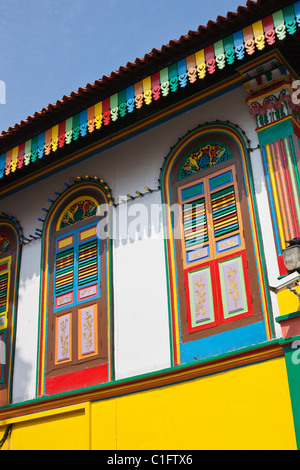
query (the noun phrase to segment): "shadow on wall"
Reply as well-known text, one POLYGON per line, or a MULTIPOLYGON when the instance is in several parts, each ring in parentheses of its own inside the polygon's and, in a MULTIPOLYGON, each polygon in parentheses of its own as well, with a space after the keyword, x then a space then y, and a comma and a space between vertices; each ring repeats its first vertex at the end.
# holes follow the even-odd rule
POLYGON ((13 402, 34 398, 35 394, 35 372, 37 356, 38 330, 39 312, 39 293, 40 271, 40 258, 41 248, 39 242, 34 242, 22 249, 20 276, 18 298, 17 325, 14 365, 13 388, 13 402))
POLYGON ((125 245, 148 239, 156 240, 164 238, 163 217, 163 212, 166 208, 161 204, 160 193, 155 193, 157 194, 148 195, 143 198, 139 198, 138 200, 121 203, 118 207, 113 209, 112 215, 113 217, 113 229, 111 234, 114 244, 115 249, 120 245, 126 246, 125 245))
POLYGON ((29 399, 34 398, 30 385, 32 381, 33 366, 30 362, 26 361, 22 358, 22 353, 16 348, 15 355, 15 364, 13 382, 13 397, 12 399, 13 403, 18 403, 29 399))

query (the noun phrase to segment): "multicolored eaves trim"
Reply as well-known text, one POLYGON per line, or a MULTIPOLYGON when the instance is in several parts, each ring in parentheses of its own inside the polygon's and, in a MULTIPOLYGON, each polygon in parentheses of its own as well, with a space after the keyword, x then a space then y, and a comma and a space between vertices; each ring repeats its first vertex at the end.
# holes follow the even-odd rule
POLYGON ((71 143, 90 134, 104 126, 108 125, 129 114, 182 88, 186 87, 188 83, 193 84, 202 79, 208 74, 213 74, 217 69, 221 70, 238 60, 243 60, 247 55, 252 56, 256 49, 260 51, 268 45, 273 45, 277 39, 281 41, 288 35, 293 35, 300 26, 300 1, 297 2, 276 12, 229 36, 175 63, 121 91, 56 125, 39 135, 0 155, 0 178, 15 172, 19 169, 30 164, 71 143))

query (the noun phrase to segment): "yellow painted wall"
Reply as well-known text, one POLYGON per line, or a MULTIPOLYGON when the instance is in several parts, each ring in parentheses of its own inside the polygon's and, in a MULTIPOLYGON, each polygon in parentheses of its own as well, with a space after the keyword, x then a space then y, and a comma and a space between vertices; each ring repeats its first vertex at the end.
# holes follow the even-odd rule
MULTIPOLYGON (((293 312, 300 311, 300 303, 297 297, 294 293, 290 292, 289 289, 284 289, 277 294, 277 298, 279 309, 280 315, 284 315, 289 314, 293 312)), ((300 292, 300 287, 296 287, 296 291, 300 292)))
MULTIPOLYGON (((43 417, 37 416, 26 421, 20 421, 14 425, 9 445, 11 449, 75 449, 86 449, 132 450, 147 449, 155 450, 206 449, 296 449, 296 444, 292 413, 284 357, 197 379, 192 381, 158 389, 72 407, 45 413, 43 417)), ((5 428, 0 426, 0 438, 5 428)))
POLYGON ((88 402, 87 404, 72 406, 12 419, 4 422, 5 426, 0 421, 0 438, 3 436, 7 423, 13 423, 13 427, 10 440, 5 443, 3 449, 18 450, 88 450, 90 447, 90 432, 89 428, 90 420, 90 406, 88 402))

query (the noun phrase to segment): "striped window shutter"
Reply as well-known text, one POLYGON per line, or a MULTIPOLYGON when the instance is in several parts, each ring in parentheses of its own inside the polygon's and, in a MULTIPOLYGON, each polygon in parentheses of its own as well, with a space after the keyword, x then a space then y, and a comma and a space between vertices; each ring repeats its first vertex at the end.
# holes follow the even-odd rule
POLYGON ((98 243, 97 238, 93 240, 79 246, 78 255, 78 287, 82 287, 98 281, 98 243))
POLYGON ((7 273, 0 275, 0 315, 6 313, 7 309, 8 297, 8 286, 9 288, 8 281, 8 273, 7 273))
POLYGON ((97 234, 97 224, 79 229, 76 229, 56 239, 55 270, 54 293, 54 305, 55 311, 60 311, 74 306, 83 303, 88 300, 95 299, 100 297, 100 270, 99 241, 97 234))
POLYGON ((185 244, 186 250, 200 243, 208 241, 208 233, 205 198, 201 198, 191 203, 187 203, 183 205, 183 218, 184 232, 185 244))
POLYGON ((66 250, 62 252, 57 253, 56 258, 55 269, 56 273, 55 280, 55 296, 73 290, 74 282, 74 247, 66 250))
POLYGON ((211 195, 212 216, 213 220, 214 233, 214 237, 218 238, 226 234, 228 234, 239 229, 239 224, 238 220, 236 200, 234 188, 233 186, 230 186, 225 189, 218 191, 211 195))
POLYGON ((2 259, 0 263, 0 330, 7 328, 7 317, 9 306, 9 302, 10 280, 11 257, 7 257, 9 258, 2 259))

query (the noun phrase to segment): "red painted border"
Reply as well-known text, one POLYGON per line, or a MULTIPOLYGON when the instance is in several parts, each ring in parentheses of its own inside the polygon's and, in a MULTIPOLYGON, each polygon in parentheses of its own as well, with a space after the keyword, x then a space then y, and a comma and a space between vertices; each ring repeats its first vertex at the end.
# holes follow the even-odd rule
POLYGON ((280 276, 287 275, 288 273, 288 271, 285 266, 284 261, 283 255, 281 255, 277 257, 279 270, 280 276))
MULTIPOLYGON (((226 319, 224 317, 223 307, 220 307, 221 323, 222 324, 228 323, 249 316, 253 314, 252 301, 251 297, 250 284, 247 266, 246 250, 233 254, 217 260, 218 263, 231 259, 233 259, 242 256, 242 263, 244 275, 246 295, 247 300, 248 310, 242 314, 238 314, 226 319)), ((220 281, 220 277, 217 275, 218 291, 220 294, 220 300, 222 294, 220 281)), ((219 303, 222 304, 222 302, 219 303)))
POLYGON ((203 330, 209 328, 216 326, 220 324, 219 308, 218 301, 217 289, 215 288, 216 284, 216 269, 214 260, 186 269, 184 273, 184 277, 186 300, 187 311, 188 327, 188 332, 191 333, 195 331, 203 330), (189 272, 193 272, 206 267, 210 267, 211 281, 212 285, 213 305, 214 307, 215 319, 213 322, 195 327, 192 326, 191 317, 190 300, 189 289, 188 276, 189 272))
POLYGON ((108 382, 108 365, 104 364, 99 366, 82 370, 67 374, 60 375, 52 377, 46 379, 45 391, 45 395, 51 395, 74 390, 82 388, 96 385, 108 382))
POLYGON ((186 269, 184 273, 184 279, 186 298, 187 311, 188 329, 189 333, 210 328, 244 318, 253 314, 250 286, 247 264, 246 252, 244 249, 243 251, 225 256, 225 257, 220 258, 186 269), (222 300, 222 292, 218 266, 220 262, 235 258, 240 256, 242 257, 242 261, 245 283, 246 294, 248 309, 246 312, 228 318, 224 318, 224 313, 221 298, 222 300), (202 326, 194 327, 192 326, 189 294, 188 273, 193 272, 206 267, 210 267, 213 292, 213 300, 215 312, 215 321, 202 326))

